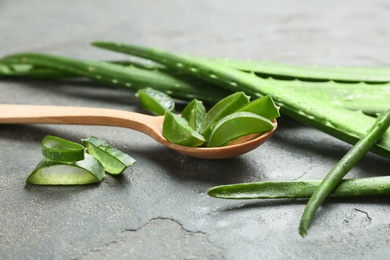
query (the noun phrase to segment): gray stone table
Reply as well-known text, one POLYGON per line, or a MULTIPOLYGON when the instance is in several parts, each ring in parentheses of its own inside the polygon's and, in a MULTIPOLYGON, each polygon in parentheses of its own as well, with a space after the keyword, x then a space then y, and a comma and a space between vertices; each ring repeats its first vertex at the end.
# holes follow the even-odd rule
MULTIPOLYGON (((110 127, 49 125, 4 125, 0 127, 0 259, 351 259, 388 259, 390 252, 390 205, 386 198, 378 199, 328 200, 317 213, 306 238, 299 237, 297 228, 306 200, 232 201, 214 199, 207 195, 207 189, 215 185, 242 182, 280 180, 321 179, 351 146, 319 131, 305 126, 286 117, 281 117, 279 129, 269 141, 254 151, 235 159, 214 161, 190 158, 164 148, 149 137, 131 130, 110 127), (56 135, 76 141, 92 135, 96 135, 133 156, 138 162, 117 178, 109 176, 99 185, 72 187, 38 187, 25 184, 26 177, 41 159, 40 142, 47 134, 56 135)), ((96 40, 109 40, 153 46, 181 53, 204 56, 276 61, 303 64, 375 66, 390 66, 390 4, 387 0, 323 1, 299 0, 295 1, 281 0, 268 1, 252 0, 235 1, 121 0, 50 1, 38 0, 1 0, 0 5, 0 56, 18 52, 41 52, 72 56, 84 59, 116 59, 124 56, 89 46, 89 42, 96 40)), ((0 103, 7 103, 103 107, 139 111, 134 93, 83 80, 6 80, 0 81, 0 103)), ((349 173, 348 177, 376 176, 389 174, 390 165, 389 160, 368 153, 361 162, 349 173)))

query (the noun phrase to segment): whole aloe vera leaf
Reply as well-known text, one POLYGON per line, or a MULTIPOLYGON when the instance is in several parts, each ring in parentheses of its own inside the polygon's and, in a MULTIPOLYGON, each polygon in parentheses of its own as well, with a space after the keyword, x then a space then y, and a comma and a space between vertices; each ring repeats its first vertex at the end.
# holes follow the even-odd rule
MULTIPOLYGON (((156 49, 111 42, 93 42, 95 46, 115 51, 129 54, 152 60, 172 68, 176 68, 232 91, 243 91, 247 94, 253 97, 258 97, 266 95, 270 95, 281 108, 282 113, 303 123, 307 124, 349 143, 354 144, 364 136, 375 122, 374 118, 363 114, 361 111, 352 111, 339 107, 324 100, 308 95, 302 95, 301 91, 287 87, 282 83, 268 81, 260 78, 252 73, 246 73, 219 63, 174 54, 156 49)), ((390 159, 390 130, 387 130, 383 135, 381 140, 373 147, 371 151, 390 159)))
POLYGON ((386 67, 357 67, 323 66, 315 66, 290 64, 274 62, 264 61, 234 60, 232 59, 212 59, 223 65, 231 67, 244 71, 256 72, 264 76, 273 76, 306 80, 331 80, 349 82, 366 82, 377 83, 390 82, 390 68, 386 67))
POLYGON ((327 197, 343 178, 369 150, 382 136, 385 131, 390 127, 390 108, 387 111, 382 113, 370 128, 366 136, 365 136, 354 145, 332 169, 326 176, 318 187, 313 193, 306 206, 300 222, 299 233, 304 237, 308 229, 312 219, 316 211, 327 197))
MULTIPOLYGON (((241 183, 217 186, 213 187, 208 190, 208 194, 213 197, 224 199, 263 199, 310 198, 321 182, 321 180, 301 180, 297 181, 285 181, 263 182, 241 183)), ((381 176, 379 177, 374 177, 347 179, 343 179, 329 195, 329 197, 341 197, 346 198, 359 197, 390 196, 390 176, 381 176)))
MULTIPOLYGON (((305 82, 294 80, 283 81, 283 84, 291 88, 297 88, 302 94, 309 93, 311 97, 316 96, 338 106, 342 106, 351 110, 362 110, 364 113, 373 115, 384 111, 387 109, 390 97, 390 84, 368 84, 362 83, 356 84, 337 83, 333 81, 319 82, 314 83, 310 82, 305 82), (367 88, 371 89, 368 92, 367 88)), ((32 78, 45 79, 51 79, 69 77, 80 77, 80 73, 74 73, 67 71, 63 71, 56 69, 39 66, 35 66, 31 64, 9 64, 9 67, 0 63, 0 76, 24 76, 32 78)), ((167 68, 166 66, 147 60, 141 61, 137 60, 121 60, 117 61, 109 61, 107 62, 127 67, 132 66, 148 70, 157 70, 161 73, 166 74, 170 77, 178 78, 180 81, 184 81, 188 84, 196 86, 206 84, 198 79, 188 75, 178 74, 177 70, 167 68)), ((191 100, 191 98, 193 93, 181 94, 181 99, 191 100)), ((268 81, 276 81, 272 78, 269 78, 268 81)), ((220 97, 214 100, 214 103, 220 99, 220 97)), ((211 100, 206 102, 211 104, 211 100)), ((187 89, 180 89, 183 91, 187 89)))
POLYGON ((65 57, 53 55, 34 53, 22 53, 20 54, 12 55, 2 58, 0 62, 7 64, 23 64, 23 63, 40 66, 66 72, 85 77, 101 82, 120 87, 124 87, 134 91, 146 87, 152 87, 174 97, 188 100, 196 97, 202 100, 206 103, 214 103, 232 93, 230 91, 212 87, 203 81, 192 80, 190 84, 182 78, 189 77, 178 73, 173 73, 169 74, 158 70, 143 69, 135 66, 124 66, 107 62, 93 61, 87 61, 65 57))

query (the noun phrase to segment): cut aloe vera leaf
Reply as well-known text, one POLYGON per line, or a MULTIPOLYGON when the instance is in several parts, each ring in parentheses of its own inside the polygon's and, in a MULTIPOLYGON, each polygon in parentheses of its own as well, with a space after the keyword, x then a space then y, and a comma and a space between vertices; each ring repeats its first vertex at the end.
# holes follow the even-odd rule
POLYGON ((263 96, 265 97, 258 98, 252 101, 246 105, 240 108, 237 112, 251 112, 257 114, 266 118, 270 120, 273 120, 279 117, 280 117, 279 108, 280 107, 276 106, 271 96, 263 96))
POLYGON ((235 112, 225 117, 218 122, 215 126, 210 136, 208 143, 208 147, 218 147, 228 145, 232 141, 238 138, 252 134, 257 133, 263 133, 271 130, 275 127, 270 120, 266 118, 250 112, 235 112))
POLYGON ((66 163, 51 161, 53 160, 43 159, 37 166, 29 176, 25 182, 29 184, 42 185, 81 185, 88 184, 97 183, 101 182, 105 175, 104 169, 102 165, 93 157, 87 154, 85 154, 84 160, 74 162, 66 163))
POLYGON ((203 106, 203 102, 196 99, 194 99, 184 108, 181 116, 187 120, 189 125, 190 125, 194 130, 199 131, 201 124, 202 120, 203 121, 206 114, 206 110, 204 104, 203 106))
POLYGON ((81 139, 86 148, 88 153, 98 160, 103 166, 106 172, 112 174, 119 174, 123 172, 126 168, 134 164, 136 160, 127 154, 108 144, 104 141, 96 137, 93 136, 86 139, 81 139))
POLYGON ((240 91, 230 95, 216 103, 207 113, 201 125, 200 133, 204 136, 207 141, 211 133, 213 127, 219 120, 228 115, 236 111, 243 106, 249 103, 249 96, 240 91))
POLYGON ((81 144, 77 143, 55 136, 47 135, 41 142, 42 153, 46 159, 58 162, 70 162, 79 161, 84 159, 84 152, 85 148, 81 144))
POLYGON ((185 146, 194 147, 200 146, 205 142, 205 138, 192 128, 188 123, 186 119, 167 111, 164 118, 163 127, 163 134, 166 139, 171 142, 177 144, 185 146))
POLYGON ((146 88, 138 90, 136 95, 138 98, 140 102, 141 107, 142 107, 147 110, 156 115, 164 115, 166 110, 167 111, 174 111, 175 105, 174 100, 168 95, 160 91, 150 88, 146 88))

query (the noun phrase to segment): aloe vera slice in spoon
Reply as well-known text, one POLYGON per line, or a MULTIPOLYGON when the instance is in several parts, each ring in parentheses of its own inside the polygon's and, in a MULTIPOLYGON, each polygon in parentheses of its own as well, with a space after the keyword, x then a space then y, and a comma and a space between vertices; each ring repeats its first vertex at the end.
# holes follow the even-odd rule
POLYGON ((51 161, 53 160, 44 159, 40 162, 29 176, 25 182, 29 184, 42 185, 82 185, 86 184, 99 183, 104 178, 105 174, 103 166, 93 157, 85 153, 85 159, 80 161, 66 163, 51 161))
POLYGON ((185 146, 193 147, 197 147, 201 145, 205 142, 205 138, 192 128, 188 123, 186 119, 167 111, 164 118, 163 127, 163 134, 166 139, 171 142, 177 144, 185 146))
POLYGON ((196 99, 195 99, 188 103, 187 105, 183 110, 181 116, 187 120, 189 125, 194 129, 194 130, 199 131, 202 121, 203 121, 206 114, 206 110, 204 104, 203 106, 203 102, 196 99))
POLYGON ((212 131, 213 126, 220 120, 224 117, 236 111, 243 106, 249 103, 249 97, 243 92, 237 92, 230 95, 221 100, 214 105, 206 114, 203 121, 201 122, 200 129, 200 133, 204 136, 207 141, 212 131))
POLYGON ((119 174, 123 172, 127 167, 133 165, 136 160, 127 154, 108 144, 104 141, 96 137, 92 136, 82 140, 87 150, 87 152, 100 162, 103 166, 106 172, 113 174, 119 174))
POLYGON ((251 112, 257 114, 266 118, 270 120, 273 120, 279 117, 280 117, 279 108, 274 102, 271 96, 263 96, 265 97, 258 98, 252 101, 246 105, 240 108, 237 112, 251 112))
POLYGON ((238 138, 252 134, 267 132, 273 129, 274 127, 273 123, 268 119, 253 113, 249 112, 237 112, 229 115, 225 117, 216 124, 211 134, 207 145, 211 147, 218 147, 222 146, 227 145, 232 141, 238 138))
POLYGON ((171 97, 164 93, 160 91, 150 88, 145 88, 137 91, 136 96, 138 97, 141 107, 156 115, 164 115, 166 110, 167 111, 174 111, 175 107, 175 105, 174 101, 171 97))

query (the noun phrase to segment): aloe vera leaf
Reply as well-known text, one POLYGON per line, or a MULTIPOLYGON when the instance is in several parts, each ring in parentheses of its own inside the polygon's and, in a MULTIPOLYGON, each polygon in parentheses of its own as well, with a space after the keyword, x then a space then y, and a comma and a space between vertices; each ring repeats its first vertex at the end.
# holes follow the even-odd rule
POLYGON ((342 179, 370 149, 382 136, 385 131, 390 127, 390 109, 381 114, 365 136, 351 148, 348 152, 332 169, 322 181, 309 200, 306 206, 299 225, 299 233, 304 237, 306 234, 312 219, 315 213, 322 203, 332 191, 340 182, 342 179))
MULTIPOLYGON (((283 81, 286 87, 293 89, 297 92, 301 92, 301 95, 306 95, 310 98, 320 99, 336 106, 341 106, 350 110, 361 110, 365 113, 370 114, 374 114, 386 111, 389 107, 390 101, 390 83, 382 84, 378 84, 356 83, 352 84, 348 83, 337 83, 333 81, 323 82, 303 82, 295 80, 293 81, 283 81)), ((265 80, 271 84, 281 84, 280 80, 270 79, 265 80)))
MULTIPOLYGON (((270 78, 268 79, 262 79, 271 82, 266 84, 283 84, 285 87, 294 88, 296 92, 303 94, 307 93, 311 97, 316 97, 331 103, 337 106, 341 106, 350 110, 360 110, 367 114, 373 115, 385 111, 388 107, 390 96, 390 83, 382 84, 369 84, 361 82, 352 84, 350 83, 341 83, 332 81, 332 80, 324 82, 306 82, 295 80, 281 81, 270 78)), ((164 71, 171 71, 181 66, 174 66, 170 69, 165 67, 164 71)), ((212 59, 198 58, 191 58, 194 59, 199 59, 203 61, 213 61, 212 59)), ((192 68, 193 72, 196 72, 196 68, 192 68)))
MULTIPOLYGON (((69 78, 70 77, 80 77, 79 74, 67 71, 63 71, 58 69, 39 66, 24 63, 20 64, 4 64, 0 63, 0 76, 20 76, 41 79, 69 78)), ((162 65, 149 61, 142 62, 133 60, 115 60, 106 62, 110 63, 128 67, 131 66, 149 70, 163 70, 167 68, 162 65)))
MULTIPOLYGON (((333 81, 321 82, 311 83, 313 82, 290 81, 283 81, 284 87, 296 88, 303 93, 309 93, 312 97, 317 96, 322 99, 326 100, 333 104, 352 110, 362 110, 364 113, 374 115, 387 109, 390 97, 390 84, 367 84, 363 83, 355 84, 337 83, 333 81)), ((57 69, 34 66, 30 64, 12 64, 7 67, 3 63, 0 67, 0 76, 26 76, 31 78, 46 79, 51 79, 69 77, 79 77, 80 75, 66 71, 61 71, 57 69)), ((144 69, 151 70, 158 70, 163 73, 192 85, 206 84, 193 77, 181 74, 160 64, 148 60, 144 61, 127 60, 119 61, 109 61, 109 63, 118 64, 125 66, 133 66, 144 69)), ((187 93, 186 97, 193 97, 192 93, 187 93)), ((269 77, 268 81, 275 81, 275 79, 269 77)), ((213 102, 216 102, 220 99, 216 98, 213 102)), ((211 100, 206 102, 211 104, 211 100)), ((180 98, 184 99, 183 94, 180 98)), ((192 98, 184 98, 189 100, 192 98)))
MULTIPOLYGON (((213 187, 208 190, 208 194, 213 197, 224 199, 273 199, 296 198, 310 198, 321 182, 321 180, 303 180, 299 181, 288 181, 266 182, 238 183, 239 184, 222 185, 213 187)), ((332 198, 340 197, 344 198, 361 197, 390 196, 390 176, 383 176, 378 177, 358 178, 341 180, 337 187, 328 196, 332 198)))
MULTIPOLYGON (((248 73, 229 67, 214 62, 191 58, 186 56, 178 55, 156 49, 111 42, 96 42, 92 45, 99 47, 115 51, 129 54, 152 60, 172 68, 181 69, 191 75, 196 76, 232 91, 243 91, 248 95, 255 97, 270 95, 281 108, 282 113, 301 122, 312 126, 333 136, 349 143, 354 144, 360 140, 367 132, 369 128, 375 121, 375 119, 366 115, 359 111, 351 111, 317 98, 313 98, 309 95, 302 96, 301 92, 295 89, 287 87, 283 84, 275 81, 271 82, 260 78, 252 73, 248 73)), ((390 159, 390 130, 387 130, 383 135, 381 140, 375 144, 371 151, 390 159)))
POLYGON ((48 68, 42 67, 38 67, 31 64, 0 64, 0 76, 8 77, 13 76, 19 76, 32 78, 39 79, 50 79, 65 78, 79 76, 72 73, 55 69, 48 68))
POLYGON ((120 87, 124 87, 135 91, 142 88, 151 87, 159 90, 174 97, 188 100, 197 97, 207 103, 214 103, 232 93, 231 91, 210 87, 210 85, 202 81, 192 81, 191 84, 184 80, 180 79, 181 75, 177 73, 168 74, 161 71, 144 69, 132 66, 124 66, 106 62, 92 61, 87 61, 52 55, 33 53, 25 53, 8 56, 1 59, 2 63, 29 64, 36 65, 67 72, 73 73, 77 75, 85 77, 101 82, 120 87))
POLYGON ((366 82, 377 83, 390 82, 390 68, 386 67, 361 67, 319 66, 311 65, 313 66, 292 64, 263 61, 236 60, 230 59, 212 59, 223 65, 231 67, 244 71, 253 72, 257 72, 262 75, 284 77, 289 78, 307 80, 329 80, 351 82, 366 82))

